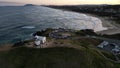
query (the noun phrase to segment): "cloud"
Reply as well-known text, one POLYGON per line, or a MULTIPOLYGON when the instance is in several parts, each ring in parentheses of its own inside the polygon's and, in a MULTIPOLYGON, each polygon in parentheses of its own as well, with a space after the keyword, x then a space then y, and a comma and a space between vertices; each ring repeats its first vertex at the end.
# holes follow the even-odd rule
MULTIPOLYGON (((16 2, 28 3, 37 4, 120 4, 120 0, 5 0, 3 1, 16 2)), ((0 0, 0 1, 1 1, 2 0, 0 0)))

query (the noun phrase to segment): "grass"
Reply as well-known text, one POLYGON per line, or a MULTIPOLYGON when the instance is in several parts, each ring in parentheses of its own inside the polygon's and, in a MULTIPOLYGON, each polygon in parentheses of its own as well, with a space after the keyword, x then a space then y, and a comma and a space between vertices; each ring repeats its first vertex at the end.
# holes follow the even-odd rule
MULTIPOLYGON (((107 60, 102 56, 98 53, 96 46, 96 45, 100 44, 101 40, 91 39, 87 39, 83 38, 75 40, 71 39, 55 39, 48 37, 47 36, 47 41, 49 42, 53 41, 54 45, 64 45, 68 46, 70 45, 72 47, 60 47, 48 48, 40 49, 30 48, 22 47, 14 48, 8 51, 0 51, 0 68, 119 68, 120 66, 119 64, 116 64, 107 60)), ((104 52, 103 54, 108 57, 112 59, 114 59, 114 58, 111 54, 107 53, 104 52)), ((48 33, 52 31, 50 28, 49 30, 44 32, 45 35, 48 36, 48 33)), ((30 41, 25 41, 24 44, 27 44, 30 41)), ((17 46, 20 45, 24 45, 19 43, 15 45, 17 46)), ((41 34, 41 32, 38 32, 38 34, 41 34)), ((73 33, 71 34, 76 35, 78 34, 73 34, 73 33)), ((32 39, 31 41, 33 41, 32 39)), ((80 31, 79 32, 80 34, 80 31)))
MULTIPOLYGON (((90 49, 83 49, 79 50, 72 48, 51 48, 41 49, 37 49, 21 47, 19 48, 18 48, 8 51, 4 52, 0 52, 0 68, 115 68, 115 64, 112 63, 105 59, 101 56, 95 51, 90 49)), ((118 64, 117 66, 119 66, 118 64)))
POLYGON ((105 51, 102 51, 102 54, 106 56, 106 57, 111 59, 115 61, 116 61, 116 59, 114 55, 105 51))

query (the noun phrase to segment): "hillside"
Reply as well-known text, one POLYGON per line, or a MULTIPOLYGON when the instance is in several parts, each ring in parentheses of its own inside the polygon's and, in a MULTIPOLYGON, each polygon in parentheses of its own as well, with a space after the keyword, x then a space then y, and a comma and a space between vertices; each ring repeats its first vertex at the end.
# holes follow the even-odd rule
POLYGON ((0 68, 119 68, 120 66, 116 65, 118 66, 115 65, 111 62, 105 59, 97 52, 91 49, 84 49, 84 48, 79 50, 71 48, 53 48, 41 49, 37 49, 27 48, 21 47, 23 48, 18 48, 11 50, 7 52, 0 52, 0 68))
MULTIPOLYGON (((46 36, 47 38, 47 40, 45 44, 47 46, 43 46, 43 48, 41 44, 41 48, 35 48, 34 45, 33 40, 30 40, 22 42, 17 43, 11 48, 7 47, 9 48, 6 50, 2 50, 0 52, 0 68, 118 68, 120 67, 119 62, 119 60, 117 63, 117 60, 114 55, 109 52, 103 50, 96 47, 97 45, 101 43, 102 40, 95 39, 83 37, 87 34, 95 34, 91 31, 93 30, 85 30, 79 31, 67 30, 59 29, 55 31, 52 29, 48 29, 45 31, 39 31, 32 35, 39 35, 46 36), (52 33, 58 31, 55 35, 57 35, 58 33, 59 36, 65 34, 69 34, 72 36, 67 38, 61 38, 52 36, 48 33, 51 33, 52 30, 52 33), (32 46, 34 47, 29 47, 29 46, 33 45, 32 46), (62 30, 64 32, 59 32, 62 30), (78 37, 79 35, 79 38, 75 38, 78 37), (28 46, 27 48, 26 45, 28 46)), ((4 49, 4 45, 3 47, 3 48, 0 49, 4 49)), ((5 48, 6 49, 6 46, 5 48)))
POLYGON ((120 23, 120 19, 119 21, 120 16, 119 12, 120 14, 120 5, 73 5, 65 6, 67 5, 59 6, 51 5, 46 7, 51 7, 52 8, 65 10, 77 12, 86 13, 93 14, 104 17, 109 17, 110 19, 116 21, 119 25, 120 23))

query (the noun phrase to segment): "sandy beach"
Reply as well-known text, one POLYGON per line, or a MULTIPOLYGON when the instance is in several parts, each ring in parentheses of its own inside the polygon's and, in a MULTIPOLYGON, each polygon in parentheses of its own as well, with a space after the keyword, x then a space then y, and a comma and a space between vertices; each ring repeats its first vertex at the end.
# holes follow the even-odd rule
POLYGON ((102 17, 95 15, 91 14, 87 14, 87 15, 99 18, 102 22, 103 27, 107 27, 108 29, 103 31, 95 32, 98 34, 105 34, 109 35, 116 34, 120 33, 120 24, 117 24, 117 22, 112 20, 108 17, 102 17))

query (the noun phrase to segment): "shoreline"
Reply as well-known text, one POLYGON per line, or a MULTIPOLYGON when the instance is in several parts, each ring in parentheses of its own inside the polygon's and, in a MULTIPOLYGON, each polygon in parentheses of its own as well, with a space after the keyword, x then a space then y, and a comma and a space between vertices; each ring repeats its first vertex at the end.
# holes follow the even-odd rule
MULTIPOLYGON (((118 24, 114 21, 109 18, 111 17, 107 17, 99 16, 94 14, 86 13, 82 13, 84 14, 88 16, 96 17, 100 19, 102 22, 102 26, 107 28, 109 29, 101 31, 95 32, 95 33, 103 35, 108 35, 119 34, 120 33, 120 29, 118 28, 120 28, 120 24, 118 24)), ((9 43, 7 43, 3 45, 7 45, 8 44, 9 46, 9 43)), ((82 12, 75 12, 77 13, 81 13, 82 12)), ((64 10, 67 11, 71 11, 69 10, 64 10)), ((70 12, 74 12, 76 11, 72 11, 70 12)), ((61 10, 61 9, 60 8, 60 10, 61 10)), ((13 42, 13 44, 14 44, 14 43, 13 42)))
POLYGON ((78 11, 73 9, 73 10, 68 7, 69 8, 65 7, 64 8, 59 6, 58 7, 52 6, 44 6, 47 7, 60 10, 73 12, 78 13, 82 13, 88 16, 96 17, 100 19, 102 22, 103 27, 109 28, 106 30, 95 32, 98 34, 105 35, 109 35, 120 34, 120 30, 119 27, 120 29, 120 25, 119 23, 118 25, 119 21, 112 20, 111 17, 105 16, 100 16, 96 14, 90 13, 86 13, 85 11, 85 13, 78 10, 78 11))
MULTIPOLYGON (((94 33, 98 34, 105 35, 110 35, 119 34, 120 32, 120 28, 119 30, 120 26, 119 27, 120 24, 118 24, 114 21, 110 20, 110 18, 108 17, 102 17, 94 14, 82 13, 88 16, 96 17, 100 19, 102 22, 102 26, 107 28, 109 29, 101 31, 97 32, 94 33)), ((4 44, 0 44, 0 49, 2 45, 8 46, 8 45, 12 46, 10 45, 14 45, 14 43, 6 43, 4 44)), ((76 12, 79 13, 81 12, 76 12)))
MULTIPOLYGON (((120 24, 118 24, 114 21, 109 18, 111 17, 104 17, 93 14, 84 13, 82 14, 86 14, 86 15, 99 18, 102 22, 102 26, 107 28, 107 30, 100 31, 96 32, 95 33, 103 35, 110 35, 119 34, 120 33, 120 29, 118 28, 120 28, 120 24)), ((80 13, 79 11, 78 13, 80 13)))

